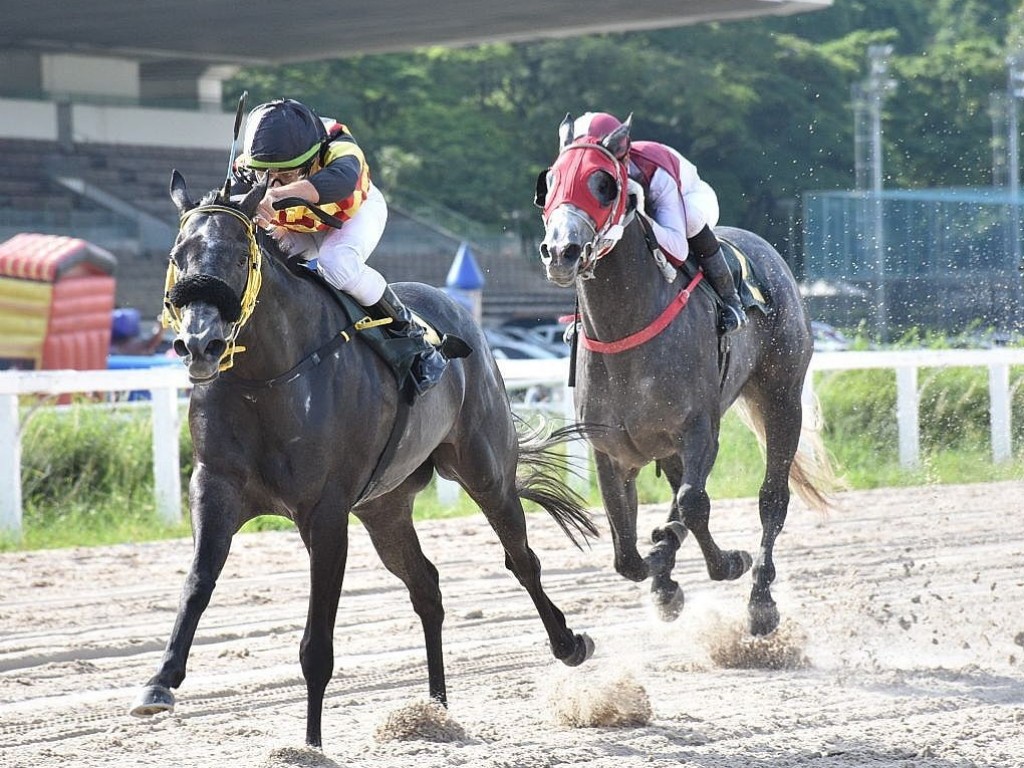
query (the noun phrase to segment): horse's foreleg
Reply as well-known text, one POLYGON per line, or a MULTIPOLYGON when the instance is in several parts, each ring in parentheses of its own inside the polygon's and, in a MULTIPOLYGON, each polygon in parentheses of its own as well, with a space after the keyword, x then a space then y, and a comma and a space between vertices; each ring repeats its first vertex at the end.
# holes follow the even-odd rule
POLYGON ((192 520, 194 535, 193 559, 181 593, 176 619, 158 671, 147 683, 136 699, 130 711, 133 715, 143 717, 174 710, 175 698, 170 689, 179 687, 186 675, 187 660, 201 616, 209 604, 211 596, 229 553, 232 537, 237 525, 235 516, 224 511, 237 509, 237 494, 227 487, 213 488, 212 480, 206 488, 199 488, 202 469, 197 469, 192 481, 191 496, 192 520))
POLYGON ((446 686, 442 642, 442 626, 445 617, 437 570, 424 554, 412 522, 412 497, 391 499, 383 503, 377 501, 359 510, 358 514, 364 525, 378 554, 386 568, 403 582, 408 590, 413 607, 421 621, 424 634, 428 673, 429 697, 447 706, 446 686))
POLYGON ((300 533, 309 553, 310 565, 310 590, 306 625, 300 647, 300 662, 307 688, 307 713, 306 744, 320 748, 322 742, 322 707, 325 690, 332 675, 334 666, 333 633, 347 559, 348 535, 347 523, 348 515, 321 503, 310 513, 308 525, 300 526, 300 533))
POLYGON ((663 618, 674 619, 682 603, 681 590, 671 576, 675 551, 682 542, 687 530, 692 532, 700 547, 710 576, 714 580, 734 580, 750 568, 752 561, 748 553, 738 550, 721 550, 710 533, 709 526, 711 501, 706 491, 706 480, 717 456, 718 446, 717 428, 708 418, 701 423, 690 425, 679 459, 665 462, 666 468, 680 470, 672 513, 678 514, 680 521, 670 520, 665 529, 656 529, 652 537, 655 543, 649 558, 652 570, 652 591, 663 618))
POLYGON ((595 450, 594 456, 599 485, 613 541, 615 570, 624 577, 632 581, 642 581, 648 577, 648 564, 640 555, 637 549, 637 494, 635 482, 636 472, 623 467, 606 454, 595 450))

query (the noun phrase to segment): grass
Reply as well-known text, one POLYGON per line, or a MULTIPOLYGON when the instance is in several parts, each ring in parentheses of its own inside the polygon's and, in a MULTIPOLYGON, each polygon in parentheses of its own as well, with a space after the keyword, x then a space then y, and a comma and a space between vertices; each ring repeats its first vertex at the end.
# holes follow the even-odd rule
MULTIPOLYGON (((170 526, 158 520, 153 499, 151 435, 148 409, 128 405, 106 409, 78 405, 58 409, 26 404, 22 418, 23 540, 0 539, 0 550, 37 549, 133 542, 190 535, 188 522, 170 526)), ((1011 370, 1013 460, 996 465, 990 460, 987 373, 979 368, 920 370, 921 465, 911 470, 900 466, 898 453, 895 372, 886 370, 818 372, 814 384, 825 415, 824 441, 840 473, 852 489, 1024 479, 1024 369, 1016 367, 1011 370)), ((764 470, 760 445, 731 411, 723 420, 719 456, 707 487, 712 498, 756 497, 764 470)), ((416 517, 422 520, 475 514, 476 506, 462 493, 454 505, 441 504, 433 484, 416 499, 416 517)), ((667 483, 649 465, 638 476, 638 495, 641 503, 666 503, 671 499, 667 483)), ((293 524, 280 518, 260 517, 245 526, 244 531, 290 529, 293 524)), ((183 424, 180 447, 184 488, 191 468, 191 440, 183 424)), ((590 507, 601 507, 594 471, 585 496, 590 507)))

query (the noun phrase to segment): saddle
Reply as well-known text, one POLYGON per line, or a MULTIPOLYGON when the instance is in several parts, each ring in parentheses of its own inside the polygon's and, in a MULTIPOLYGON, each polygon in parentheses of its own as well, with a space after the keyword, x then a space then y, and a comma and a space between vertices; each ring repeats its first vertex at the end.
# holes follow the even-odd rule
MULTIPOLYGON (((339 331, 339 337, 361 338, 388 366, 395 376, 400 393, 409 391, 412 381, 412 367, 422 349, 418 341, 404 336, 397 337, 387 331, 387 325, 370 316, 367 310, 350 296, 334 287, 303 259, 288 258, 288 265, 292 272, 319 285, 341 307, 348 322, 347 326, 339 331)), ((448 358, 464 356, 465 352, 457 355, 458 350, 446 350, 445 337, 419 315, 413 313, 413 320, 425 330, 424 339, 448 358)))
MULTIPOLYGON (((719 235, 718 239, 733 277, 737 292, 744 309, 755 308, 766 315, 771 302, 767 281, 760 265, 752 261, 734 244, 719 235)), ((699 271, 695 259, 688 259, 680 264, 673 261, 673 266, 689 279, 693 279, 699 271)), ((697 290, 702 290, 718 305, 723 304, 721 299, 708 280, 704 279, 698 285, 697 290)))

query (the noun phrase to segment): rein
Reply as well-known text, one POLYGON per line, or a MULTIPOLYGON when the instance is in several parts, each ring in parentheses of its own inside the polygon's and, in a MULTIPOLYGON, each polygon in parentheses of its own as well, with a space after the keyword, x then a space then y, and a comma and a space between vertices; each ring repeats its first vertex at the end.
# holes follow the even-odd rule
MULTIPOLYGON (((226 213, 241 221, 245 225, 248 244, 248 270, 246 284, 241 301, 241 310, 238 319, 230 323, 230 330, 226 337, 227 346, 220 360, 219 370, 224 372, 234 365, 234 355, 245 350, 244 346, 237 344, 237 336, 253 313, 262 284, 262 252, 256 241, 256 225, 249 217, 234 208, 214 204, 197 206, 180 217, 179 230, 196 214, 205 214, 226 213)), ((170 298, 171 291, 178 282, 180 275, 176 265, 171 258, 166 275, 164 307, 161 317, 162 326, 169 327, 180 335, 183 320, 180 307, 176 306, 170 298)))
POLYGON ((704 277, 704 273, 699 270, 686 287, 681 290, 669 303, 659 316, 652 321, 649 325, 639 331, 612 342, 604 342, 587 337, 581 326, 579 336, 581 343, 587 350, 603 354, 616 354, 640 346, 653 338, 667 328, 687 304, 693 292, 704 277))

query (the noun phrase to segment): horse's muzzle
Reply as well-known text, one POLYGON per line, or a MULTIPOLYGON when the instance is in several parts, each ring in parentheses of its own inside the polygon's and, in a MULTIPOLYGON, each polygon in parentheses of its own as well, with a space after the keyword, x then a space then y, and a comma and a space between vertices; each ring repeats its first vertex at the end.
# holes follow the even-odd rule
POLYGON ((541 260, 545 268, 546 276, 549 281, 561 287, 569 287, 573 285, 579 273, 580 266, 586 261, 592 249, 592 245, 588 243, 582 246, 573 242, 564 246, 550 245, 545 242, 540 246, 541 260))
POLYGON ((223 322, 217 308, 209 304, 198 302, 186 306, 182 314, 182 328, 173 343, 174 352, 182 358, 187 367, 190 381, 195 384, 213 381, 219 373, 220 362, 227 348, 223 322))
POLYGON ((553 211, 545 222, 545 236, 540 246, 541 261, 545 268, 547 280, 563 287, 569 287, 573 284, 581 268, 589 259, 593 251, 593 243, 595 232, 589 218, 579 212, 572 206, 561 206, 553 211))

